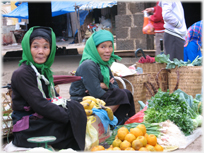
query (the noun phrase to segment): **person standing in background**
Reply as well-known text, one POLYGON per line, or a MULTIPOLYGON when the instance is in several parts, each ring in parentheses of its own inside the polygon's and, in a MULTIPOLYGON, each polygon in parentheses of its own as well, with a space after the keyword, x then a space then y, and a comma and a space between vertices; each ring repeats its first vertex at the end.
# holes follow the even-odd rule
MULTIPOLYGON (((160 43, 160 39, 162 39, 163 41, 164 37, 164 21, 162 15, 162 8, 158 5, 159 1, 157 2, 155 7, 147 8, 143 11, 147 11, 147 13, 152 13, 154 14, 149 16, 149 20, 151 20, 153 22, 155 35, 155 41, 156 49, 155 56, 161 53, 160 43)), ((164 52, 165 54, 165 49, 164 52)))
POLYGON ((179 60, 183 60, 184 58, 183 50, 184 48, 185 36, 187 32, 187 29, 185 21, 184 12, 183 7, 180 1, 174 1, 176 2, 168 1, 169 2, 164 1, 160 1, 158 5, 162 7, 162 16, 163 16, 165 32, 164 33, 164 50, 167 52, 165 53, 170 55, 170 60, 172 60, 175 58, 177 58, 179 60))
POLYGON ((185 38, 184 51, 184 61, 188 62, 186 61, 190 60, 192 63, 193 61, 197 56, 201 57, 202 55, 201 51, 202 45, 202 32, 203 24, 203 20, 196 22, 188 28, 187 34, 185 38))

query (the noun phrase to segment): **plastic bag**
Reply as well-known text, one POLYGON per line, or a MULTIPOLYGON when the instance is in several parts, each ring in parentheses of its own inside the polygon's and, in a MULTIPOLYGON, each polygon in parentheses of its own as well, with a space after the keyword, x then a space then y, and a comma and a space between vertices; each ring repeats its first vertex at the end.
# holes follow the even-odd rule
POLYGON ((144 115, 144 111, 148 108, 147 107, 146 105, 144 108, 133 116, 128 119, 124 124, 124 125, 132 123, 141 123, 145 120, 143 119, 145 114, 144 115))
POLYGON ((148 16, 149 16, 147 12, 145 10, 144 12, 144 20, 143 27, 142 32, 143 30, 143 34, 155 34, 154 29, 153 22, 149 20, 148 16))
POLYGON ((90 151, 92 147, 99 145, 98 132, 93 126, 92 123, 94 123, 96 120, 97 119, 93 116, 89 116, 87 122, 86 129, 85 144, 85 151, 90 151))

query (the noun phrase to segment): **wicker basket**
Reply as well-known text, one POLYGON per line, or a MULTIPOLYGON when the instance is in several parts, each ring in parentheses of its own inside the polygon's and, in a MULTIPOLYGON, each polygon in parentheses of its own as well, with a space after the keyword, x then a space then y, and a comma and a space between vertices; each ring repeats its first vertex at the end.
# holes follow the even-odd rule
MULTIPOLYGON (((166 71, 162 71, 160 74, 158 79, 160 83, 160 86, 158 87, 157 85, 156 76, 160 70, 166 67, 166 64, 160 63, 138 63, 137 61, 136 66, 137 67, 141 67, 143 69, 143 73, 147 74, 148 76, 148 77, 147 81, 149 82, 156 88, 161 88, 162 91, 166 92, 168 88, 168 72, 166 71)), ((150 93, 147 90, 147 100, 151 98, 152 97, 150 93)))
MULTIPOLYGON (((131 91, 132 91, 132 87, 133 85, 134 90, 133 97, 134 97, 135 109, 136 113, 140 111, 140 103, 139 105, 138 101, 143 101, 145 103, 147 99, 146 98, 146 89, 144 85, 144 82, 148 81, 147 80, 147 74, 138 74, 134 75, 122 77, 123 78, 127 79, 130 83, 129 83, 125 81, 126 85, 126 89, 130 90, 131 91), (131 85, 132 83, 132 86, 131 85)), ((123 88, 123 86, 121 82, 117 82, 120 88, 123 88)))
POLYGON ((11 115, 12 111, 12 101, 10 95, 10 93, 8 93, 12 91, 8 91, 7 93, 2 93, 2 109, 3 107, 2 116, 2 134, 3 138, 10 136, 12 133, 13 126, 12 121, 11 115))
POLYGON ((202 66, 184 66, 180 67, 176 67, 175 69, 170 69, 171 73, 168 73, 169 89, 171 94, 177 88, 185 92, 186 94, 191 95, 194 97, 197 95, 195 94, 201 94, 202 86, 202 66))

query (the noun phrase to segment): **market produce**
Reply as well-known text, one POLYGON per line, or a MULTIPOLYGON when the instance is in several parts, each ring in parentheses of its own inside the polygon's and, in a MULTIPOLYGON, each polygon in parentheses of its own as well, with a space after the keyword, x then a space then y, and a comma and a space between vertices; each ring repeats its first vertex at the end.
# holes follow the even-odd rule
POLYGON ((166 92, 161 91, 161 89, 159 89, 155 96, 148 100, 148 109, 144 111, 145 115, 144 116, 144 122, 149 123, 158 123, 163 122, 167 120, 169 120, 175 123, 181 130, 185 135, 190 135, 195 128, 196 128, 198 124, 195 125, 196 118, 202 118, 200 113, 199 115, 198 110, 198 105, 195 100, 190 96, 189 96, 180 90, 179 89, 174 92, 170 95, 169 90, 166 92), (189 100, 190 98, 193 99, 189 100))
POLYGON ((93 115, 93 111, 91 110, 85 109, 85 112, 87 116, 93 115))
POLYGON ((201 66, 202 64, 202 57, 197 56, 192 63, 189 59, 188 62, 185 62, 181 60, 179 60, 176 58, 174 58, 172 62, 170 59, 170 55, 168 54, 169 55, 161 54, 160 54, 155 57, 155 61, 159 63, 166 63, 167 65, 166 64, 166 69, 172 69, 176 67, 177 65, 178 67, 185 66, 201 66))
POLYGON ((88 117, 89 116, 93 114, 93 111, 88 111, 91 110, 92 108, 103 109, 107 112, 107 114, 108 116, 111 121, 114 119, 114 115, 112 109, 110 107, 106 106, 105 107, 106 103, 103 100, 96 98, 92 96, 87 96, 83 97, 83 98, 81 102, 80 102, 83 106, 88 117))
POLYGON ((139 123, 130 123, 132 124, 121 125, 120 124, 116 130, 115 128, 112 132, 112 135, 107 139, 104 141, 107 143, 112 147, 118 147, 122 150, 134 150, 132 149, 139 151, 156 151, 156 147, 157 149, 161 151, 163 147, 157 143, 157 135, 158 137, 160 133, 159 129, 162 128, 158 125, 160 124, 139 123), (136 129, 138 130, 134 131, 134 134, 129 131, 132 129, 136 129), (137 127, 142 127, 142 130, 137 127), (142 131, 143 129, 144 133, 142 131))

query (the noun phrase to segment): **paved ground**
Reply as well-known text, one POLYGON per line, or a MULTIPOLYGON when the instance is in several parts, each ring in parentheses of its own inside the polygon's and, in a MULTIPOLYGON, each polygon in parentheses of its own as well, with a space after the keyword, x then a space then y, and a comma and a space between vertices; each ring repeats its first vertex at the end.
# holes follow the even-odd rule
MULTIPOLYGON (((77 69, 79 62, 81 58, 81 55, 69 55, 65 56, 57 56, 52 66, 52 71, 53 69, 54 74, 60 75, 61 74, 65 75, 69 75, 69 71, 70 72, 77 69)), ((13 71, 18 67, 18 61, 20 60, 18 57, 17 59, 9 60, 4 61, 2 67, 2 86, 8 84, 6 83, 10 83, 10 79, 13 71)), ((202 135, 199 137, 191 144, 185 149, 180 149, 173 151, 176 152, 201 152, 202 150, 202 135)), ((69 98, 69 91, 70 83, 68 84, 59 85, 60 89, 60 94, 62 97, 69 98)), ((134 58, 123 58, 121 62, 128 66, 133 64, 136 62, 136 58, 132 57, 134 58)), ((6 143, 6 140, 2 141, 4 142, 3 145, 6 143)), ((2 92, 4 92, 7 90, 3 89, 2 92)))

